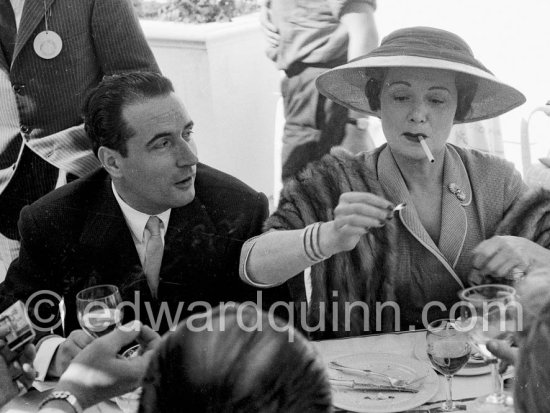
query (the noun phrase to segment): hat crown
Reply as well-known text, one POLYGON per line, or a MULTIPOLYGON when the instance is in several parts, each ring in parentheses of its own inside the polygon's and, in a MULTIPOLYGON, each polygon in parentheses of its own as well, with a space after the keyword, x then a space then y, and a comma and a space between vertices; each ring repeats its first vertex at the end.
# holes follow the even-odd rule
POLYGON ((382 41, 380 46, 366 56, 415 56, 436 59, 440 59, 470 65, 486 72, 492 74, 488 69, 475 58, 472 51, 466 42, 461 38, 455 34, 444 30, 428 27, 411 27, 397 30, 385 37, 382 41))

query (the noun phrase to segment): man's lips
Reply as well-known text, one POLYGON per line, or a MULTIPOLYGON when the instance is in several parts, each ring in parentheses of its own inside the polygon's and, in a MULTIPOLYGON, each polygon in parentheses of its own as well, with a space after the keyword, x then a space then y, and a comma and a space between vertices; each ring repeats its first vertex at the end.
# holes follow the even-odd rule
POLYGON ((175 182, 175 185, 186 185, 192 182, 192 180, 194 177, 194 175, 191 175, 179 181, 175 182))

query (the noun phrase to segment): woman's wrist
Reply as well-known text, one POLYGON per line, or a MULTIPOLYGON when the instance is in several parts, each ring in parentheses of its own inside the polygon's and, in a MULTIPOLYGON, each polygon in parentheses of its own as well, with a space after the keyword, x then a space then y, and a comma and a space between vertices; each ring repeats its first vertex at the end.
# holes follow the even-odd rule
POLYGON ((330 221, 321 223, 319 230, 319 246, 321 250, 325 255, 331 256, 342 251, 338 250, 336 241, 334 243, 334 237, 330 236, 335 232, 333 231, 334 225, 334 221, 330 221))

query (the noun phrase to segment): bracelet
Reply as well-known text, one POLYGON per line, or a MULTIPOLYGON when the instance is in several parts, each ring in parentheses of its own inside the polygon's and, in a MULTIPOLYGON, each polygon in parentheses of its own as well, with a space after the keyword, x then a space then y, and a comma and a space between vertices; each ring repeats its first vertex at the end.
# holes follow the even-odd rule
POLYGON ((83 410, 75 396, 71 393, 67 391, 54 391, 45 398, 39 405, 38 410, 42 409, 46 404, 52 401, 57 400, 61 400, 66 402, 70 404, 70 405, 76 413, 83 413, 83 410))
POLYGON ((305 254, 309 260, 315 263, 325 260, 330 257, 323 254, 320 247, 320 229, 321 223, 317 222, 307 226, 302 233, 302 241, 305 254))

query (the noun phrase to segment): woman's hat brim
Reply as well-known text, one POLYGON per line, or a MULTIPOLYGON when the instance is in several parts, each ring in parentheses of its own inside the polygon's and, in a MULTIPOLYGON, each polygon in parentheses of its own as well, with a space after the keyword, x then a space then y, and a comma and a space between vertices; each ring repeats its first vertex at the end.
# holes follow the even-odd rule
POLYGON ((462 121, 455 121, 455 123, 467 123, 492 118, 507 112, 526 102, 525 96, 518 90, 500 81, 492 74, 471 65, 447 60, 408 55, 390 56, 367 56, 359 58, 349 63, 327 71, 319 76, 316 80, 316 85, 320 93, 332 100, 352 110, 380 117, 379 114, 370 108, 365 92, 365 87, 369 77, 367 69, 378 69, 396 67, 422 68, 448 70, 468 74, 477 81, 477 90, 471 105, 471 109, 462 121))

